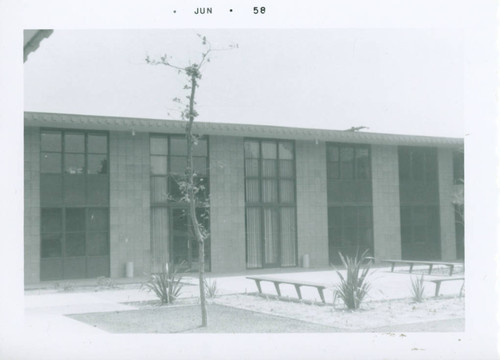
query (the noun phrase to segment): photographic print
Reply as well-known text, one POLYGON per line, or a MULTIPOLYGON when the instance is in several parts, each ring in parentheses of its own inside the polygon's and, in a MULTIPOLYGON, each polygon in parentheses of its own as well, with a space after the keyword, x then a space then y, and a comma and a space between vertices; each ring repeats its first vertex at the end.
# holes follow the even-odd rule
MULTIPOLYGON (((475 178, 466 166, 476 152, 467 141, 475 134, 468 125, 470 102, 469 33, 454 26, 355 26, 327 27, 203 26, 205 20, 192 20, 192 26, 102 28, 98 27, 23 27, 23 214, 22 295, 25 328, 52 343, 62 334, 84 352, 110 341, 101 357, 112 358, 123 335, 132 340, 117 352, 127 358, 137 353, 133 345, 143 344, 143 356, 156 359, 169 355, 154 349, 169 349, 172 358, 231 358, 230 351, 242 352, 249 358, 327 358, 338 345, 340 358, 432 358, 435 350, 444 358, 461 358, 458 350, 469 329, 477 328, 477 318, 471 315, 478 269, 476 242, 476 221, 470 223, 468 186, 475 178), (373 350, 348 348, 357 339, 379 339, 373 350), (300 347, 301 352, 272 353, 273 341, 300 347), (456 345, 440 348, 435 336, 456 345), (306 344, 317 344, 311 354, 303 353, 306 344), (215 350, 216 344, 233 343, 221 352, 215 350), (194 348, 188 339, 199 341, 194 348)), ((202 19, 221 15, 221 7, 170 7, 169 16, 202 19)), ((244 8, 248 15, 265 19, 278 11, 265 4, 244 8)), ((73 355, 75 347, 63 345, 54 352, 61 357, 73 355)), ((229 5, 223 16, 237 16, 244 9, 229 5)), ((472 198, 470 208, 477 209, 477 198, 472 198)))

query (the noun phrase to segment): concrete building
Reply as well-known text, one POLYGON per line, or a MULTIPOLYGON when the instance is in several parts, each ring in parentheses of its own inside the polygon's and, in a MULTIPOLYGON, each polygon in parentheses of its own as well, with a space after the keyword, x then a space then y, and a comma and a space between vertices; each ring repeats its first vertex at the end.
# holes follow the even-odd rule
MULTIPOLYGON (((454 198, 463 188, 463 139, 381 134, 372 133, 200 122, 195 124, 195 132, 201 136, 195 149, 194 164, 201 190, 200 201, 198 214, 211 233, 206 252, 207 270, 218 273, 242 271, 259 268, 299 267, 307 254, 311 267, 324 267, 338 261, 338 251, 351 254, 357 250, 367 249, 377 258, 431 259, 454 260, 463 258, 463 227, 454 198)), ((133 262, 136 276, 156 271, 166 261, 182 262, 196 268, 197 250, 181 196, 182 178, 186 159, 185 122, 176 121, 25 112, 25 219, 24 232, 25 254, 25 283, 35 283, 46 280, 125 276, 126 263, 133 262)))

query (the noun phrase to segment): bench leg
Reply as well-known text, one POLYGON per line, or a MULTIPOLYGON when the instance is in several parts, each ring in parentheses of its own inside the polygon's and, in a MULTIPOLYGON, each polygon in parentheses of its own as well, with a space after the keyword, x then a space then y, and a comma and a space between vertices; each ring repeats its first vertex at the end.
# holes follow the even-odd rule
POLYGON ((454 265, 450 265, 449 268, 450 272, 449 270, 449 276, 452 276, 454 268, 454 265))
POLYGON ((412 273, 413 268, 414 264, 412 262, 410 265, 409 273, 412 273))
POLYGON ((436 282, 435 297, 438 297, 439 295, 440 288, 441 284, 441 282, 436 282))
POLYGON ((257 287, 260 294, 262 294, 262 288, 261 290, 260 280, 255 280, 256 284, 257 287))
POLYGON ((391 272, 394 272, 395 265, 394 261, 391 265, 391 272))
POLYGON ((433 267, 433 264, 430 264, 429 266, 429 270, 428 274, 430 275, 432 271, 433 267))
POLYGON ((282 297, 281 296, 280 287, 279 288, 279 283, 275 282, 274 281, 274 285, 276 289, 278 296, 282 297))
POLYGON ((295 285, 295 286, 297 293, 299 299, 302 299, 301 291, 300 289, 300 285, 295 285))
POLYGON ((327 303, 325 301, 324 293, 323 292, 323 288, 319 288, 318 286, 317 290, 318 288, 318 292, 321 299, 323 303, 327 303))

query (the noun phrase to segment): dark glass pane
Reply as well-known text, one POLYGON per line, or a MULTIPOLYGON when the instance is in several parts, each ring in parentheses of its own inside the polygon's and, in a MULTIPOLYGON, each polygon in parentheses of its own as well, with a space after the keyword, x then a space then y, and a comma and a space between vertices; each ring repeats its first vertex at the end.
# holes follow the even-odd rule
POLYGON ((262 158, 265 159, 277 159, 277 147, 275 142, 262 142, 262 158))
POLYGON ((64 159, 65 164, 64 165, 65 173, 75 175, 79 175, 84 173, 85 159, 84 155, 82 154, 65 154, 64 159))
POLYGON ((187 227, 188 221, 187 210, 181 209, 174 209, 173 212, 173 218, 172 216, 173 224, 173 230, 183 232, 187 232, 187 227))
POLYGON ((371 208, 369 207, 358 207, 358 226, 363 227, 371 227, 372 219, 371 208))
POLYGON ((95 206, 104 206, 109 204, 109 181, 107 175, 97 175, 91 174, 87 176, 87 204, 95 206))
POLYGON ((184 156, 170 156, 170 174, 180 175, 184 175, 185 173, 186 168, 187 164, 187 158, 184 156))
POLYGON ((406 148, 401 147, 400 149, 399 147, 399 176, 401 180, 409 180, 411 175, 410 174, 411 165, 410 154, 409 150, 406 148))
POLYGON ((357 229, 354 227, 348 227, 344 226, 343 231, 342 244, 345 246, 351 246, 355 247, 357 244, 357 229))
POLYGON ((259 144, 258 142, 254 141, 245 141, 244 145, 245 153, 245 157, 248 158, 253 158, 255 159, 260 157, 259 144))
POLYGON ((293 159, 293 143, 291 142, 279 142, 279 158, 285 160, 289 160, 293 159))
POLYGON ((198 139, 196 142, 196 144, 193 144, 193 147, 192 152, 193 156, 207 156, 208 151, 207 144, 207 140, 205 139, 198 139))
POLYGON ((338 162, 339 160, 339 151, 338 146, 328 146, 327 149, 327 161, 338 162))
POLYGON ((207 175, 207 158, 205 157, 193 157, 193 164, 194 172, 198 174, 199 175, 207 175))
POLYGON ((85 256, 85 233, 66 233, 65 252, 65 256, 85 256))
POLYGON ((282 179, 280 181, 280 202, 289 203, 293 203, 295 200, 295 191, 294 180, 282 179))
POLYGON ((167 155, 168 153, 168 141, 166 137, 151 137, 150 140, 150 153, 154 155, 167 155))
POLYGON ((294 176, 294 166, 293 160, 280 160, 279 163, 279 173, 280 177, 293 178, 294 176))
POLYGON ((247 179, 246 182, 246 201, 249 202, 258 202, 260 201, 259 190, 259 180, 255 179, 247 179))
POLYGON ((347 206, 343 208, 343 225, 346 226, 357 226, 357 210, 355 207, 347 206))
POLYGON ((187 146, 186 139, 183 137, 172 137, 170 140, 170 144, 171 148, 170 149, 170 153, 173 155, 187 155, 187 146))
POLYGON ((183 195, 181 188, 182 182, 183 182, 183 178, 178 176, 169 176, 168 179, 168 197, 174 200, 179 200, 183 195))
POLYGON ((62 209, 41 209, 41 233, 58 232, 62 231, 62 209))
POLYGON ((85 231, 85 209, 81 208, 74 208, 72 209, 66 209, 66 217, 65 221, 66 225, 66 232, 81 232, 85 231))
POLYGON ((97 256, 108 255, 109 251, 108 238, 108 234, 105 232, 101 232, 97 233, 87 233, 87 256, 97 256))
POLYGON ((60 205, 62 202, 62 176, 58 174, 40 174, 40 202, 42 206, 53 205, 60 205))
POLYGON ((340 228, 342 225, 342 208, 340 207, 329 207, 328 212, 328 222, 329 226, 334 226, 332 227, 340 228))
POLYGON ((41 173, 61 173, 62 164, 61 159, 61 154, 59 153, 42 153, 40 167, 41 165, 41 173))
POLYGON ((88 137, 88 152, 91 153, 100 153, 105 154, 108 152, 107 145, 107 135, 89 134, 88 137))
POLYGON ((437 180, 437 171, 438 173, 437 166, 437 160, 435 151, 431 151, 427 154, 426 159, 426 165, 425 163, 426 170, 426 180, 429 181, 433 181, 437 180))
POLYGON ((257 159, 247 159, 249 158, 245 159, 245 166, 246 176, 259 176, 259 160, 257 159))
POLYGON ((54 132, 50 131, 51 132, 42 132, 41 135, 41 150, 44 151, 48 151, 61 152, 62 148, 62 137, 61 132, 57 131, 58 132, 54 132))
POLYGON ((109 223, 108 216, 108 209, 100 209, 96 208, 94 209, 88 209, 87 216, 87 231, 98 232, 107 232, 109 223))
POLYGON ((65 145, 65 152, 71 152, 84 153, 85 151, 85 138, 84 134, 76 134, 66 133, 64 137, 65 145))
POLYGON ((412 176, 413 180, 423 180, 424 178, 424 154, 422 150, 416 150, 412 151, 412 176))
POLYGON ((196 194, 198 203, 199 202, 204 202, 208 200, 209 192, 209 184, 208 177, 197 177, 195 180, 195 185, 197 188, 197 192, 196 194))
POLYGON ((264 221, 263 225, 264 243, 264 252, 265 256, 264 258, 265 264, 277 264, 278 260, 279 236, 279 219, 278 214, 276 210, 271 208, 263 208, 263 219, 264 221))
POLYGON ((150 157, 151 165, 151 174, 156 175, 166 175, 167 173, 167 157, 165 156, 152 156, 150 157))
POLYGON ((160 176, 162 177, 152 177, 151 180, 151 200, 153 203, 157 203, 166 202, 168 198, 167 185, 167 179, 168 178, 160 176))
POLYGON ((86 258, 87 278, 95 278, 103 276, 105 277, 109 277, 109 268, 110 270, 109 256, 93 256, 86 258))
POLYGON ((262 201, 265 202, 277 202, 278 200, 277 185, 277 181, 274 179, 263 179, 262 182, 262 201))
POLYGON ((58 257, 62 256, 62 233, 41 233, 41 258, 58 257))
POLYGON ((413 208, 412 224, 414 225, 418 225, 427 226, 427 207, 422 206, 418 206, 413 208))
POLYGON ((341 171, 341 177, 344 179, 351 179, 353 178, 354 152, 353 148, 349 147, 344 147, 340 149, 341 171))
POLYGON ((463 151, 455 151, 453 154, 453 165, 454 183, 457 184, 463 184, 464 182, 464 155, 463 151))
POLYGON ((277 160, 262 160, 262 176, 265 177, 276 177, 277 175, 277 160))
POLYGON ((369 179, 370 175, 369 168, 369 152, 368 148, 356 148, 356 178, 359 179, 369 179))
POLYGON ((105 154, 93 155, 95 154, 89 154, 88 157, 88 174, 107 174, 108 172, 108 164, 107 155, 105 154))
POLYGON ((247 251, 247 267, 250 268, 262 267, 262 236, 261 213, 260 208, 247 208, 246 213, 246 235, 247 243, 246 241, 247 251))
POLYGON ((82 206, 86 205, 85 176, 77 176, 69 175, 64 177, 64 203, 68 205, 75 205, 82 206))
POLYGON ((330 161, 328 162, 327 163, 327 177, 333 179, 339 179, 340 177, 340 175, 339 162, 334 162, 330 161))

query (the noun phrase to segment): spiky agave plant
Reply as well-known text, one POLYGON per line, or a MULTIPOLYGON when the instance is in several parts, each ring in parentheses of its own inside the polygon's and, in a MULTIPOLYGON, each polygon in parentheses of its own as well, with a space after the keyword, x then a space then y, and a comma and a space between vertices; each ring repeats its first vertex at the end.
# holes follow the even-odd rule
POLYGON ((424 277, 422 274, 420 277, 414 278, 412 276, 411 283, 412 297, 414 301, 418 302, 422 302, 423 300, 424 286, 424 277))
POLYGON ((344 256, 343 254, 339 252, 340 258, 346 270, 346 277, 344 277, 340 271, 336 271, 340 279, 340 283, 335 287, 334 296, 334 304, 337 297, 340 298, 348 309, 358 309, 370 289, 370 285, 367 279, 370 268, 370 262, 366 262, 367 258, 368 250, 365 250, 360 257, 358 253, 353 257, 344 256))
POLYGON ((183 285, 182 281, 182 276, 178 276, 177 270, 174 264, 167 264, 162 268, 162 272, 158 273, 151 274, 149 281, 143 284, 143 287, 150 291, 154 292, 163 304, 171 304, 177 299, 181 292, 183 285))

